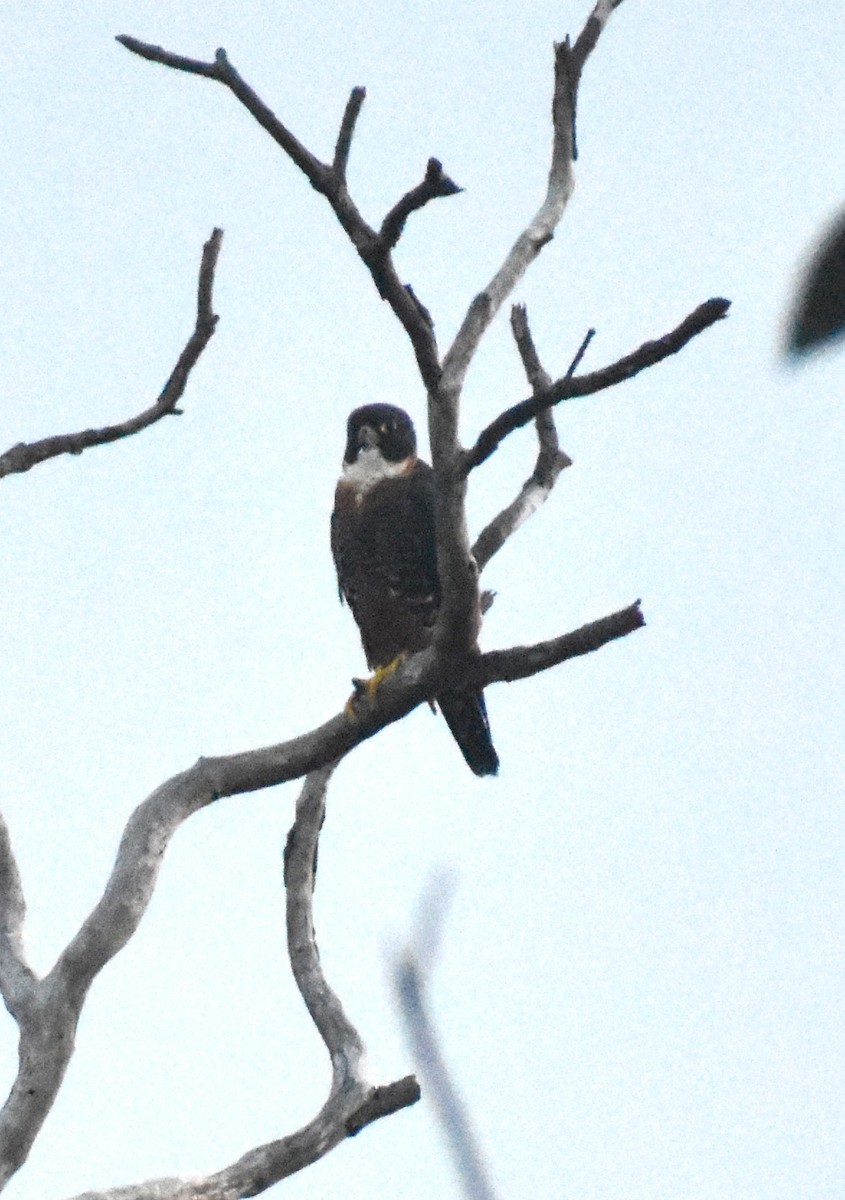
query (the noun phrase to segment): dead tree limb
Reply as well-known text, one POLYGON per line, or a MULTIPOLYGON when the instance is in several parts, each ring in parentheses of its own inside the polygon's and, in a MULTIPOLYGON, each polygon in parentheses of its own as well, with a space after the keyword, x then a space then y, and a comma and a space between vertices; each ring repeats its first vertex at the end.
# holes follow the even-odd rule
POLYGON ((712 298, 697 307, 674 329, 656 340, 645 343, 632 353, 597 371, 581 376, 565 376, 553 383, 544 391, 513 406, 502 413, 481 432, 472 448, 465 454, 463 468, 467 474, 489 458, 504 438, 533 419, 539 412, 566 400, 594 394, 624 381, 683 349, 689 341, 726 316, 731 301, 721 298, 712 298))
POLYGON ((197 320, 194 330, 156 402, 138 415, 123 422, 98 429, 90 429, 71 434, 51 436, 32 443, 17 443, 0 456, 0 477, 25 472, 43 461, 64 454, 78 455, 88 448, 113 442, 137 433, 169 415, 180 415, 177 405, 185 390, 190 373, 215 331, 218 320, 212 309, 212 294, 215 271, 223 234, 221 229, 215 229, 203 249, 198 286, 197 320))
MULTIPOLYGON (((331 765, 354 747, 438 692, 441 682, 437 654, 431 648, 410 658, 382 683, 375 696, 357 704, 351 717, 345 710, 316 730, 272 747, 216 758, 203 758, 156 789, 131 815, 120 843, 115 865, 102 897, 46 977, 39 981, 28 969, 22 952, 23 895, 8 836, 0 834, 0 991, 20 1030, 20 1070, 0 1116, 0 1189, 20 1167, 52 1105, 73 1052, 76 1026, 87 992, 95 977, 132 937, 147 909, 170 838, 185 819, 222 797, 254 791, 308 775, 304 797, 324 793, 331 765)), ((490 653, 468 661, 463 679, 486 686, 495 681, 524 678, 632 632, 644 623, 638 604, 552 641, 490 653)), ((387 1092, 379 1103, 390 1104, 393 1093, 387 1092)), ((368 1112, 373 1110, 374 1098, 367 1095, 368 1112)), ((183 1195, 202 1196, 202 1191, 183 1195)))
POLYGON ((195 60, 122 34, 117 40, 136 55, 168 67, 218 81, 231 91, 328 201, 379 289, 408 333, 428 395, 429 429, 436 488, 436 518, 439 568, 443 598, 434 639, 440 655, 452 660, 474 654, 480 623, 478 569, 470 551, 465 515, 466 473, 463 468, 465 454, 458 442, 459 399, 466 371, 492 319, 543 246, 550 242, 573 188, 572 164, 575 152, 574 126, 578 87, 583 67, 619 0, 598 0, 574 45, 567 39, 555 46, 552 155, 545 200, 487 287, 473 301, 452 346, 440 363, 430 315, 411 288, 400 281, 391 254, 409 214, 430 199, 459 190, 436 160, 430 160, 423 182, 392 207, 378 232, 366 222, 348 192, 345 170, 355 124, 365 94, 356 88, 347 103, 331 165, 321 162, 296 137, 236 71, 221 48, 212 63, 195 60))
MULTIPOLYGON (((452 346, 444 356, 442 376, 438 387, 428 393, 428 415, 437 500, 438 561, 443 597, 435 640, 443 652, 452 656, 476 645, 481 619, 477 566, 470 549, 465 513, 466 473, 463 468, 464 453, 458 437, 460 398, 466 374, 486 330, 531 263, 552 238, 573 190, 575 106, 581 70, 592 45, 575 54, 568 39, 556 45, 552 113, 553 136, 551 161, 546 194, 542 204, 486 288, 473 299, 452 346)), ((610 4, 600 0, 589 19, 602 28, 610 15, 610 4)))
MULTIPOLYGON (((379 1088, 368 1083, 361 1070, 364 1042, 348 1018, 323 973, 315 939, 313 920, 314 862, 325 811, 326 786, 336 764, 331 763, 307 776, 297 806, 296 820, 290 832, 285 853, 286 917, 289 956, 296 981, 311 1017, 327 1049, 332 1067, 332 1081, 328 1098, 314 1119, 295 1133, 252 1149, 227 1168, 202 1178, 164 1178, 120 1188, 86 1192, 75 1200, 226 1200, 257 1195, 319 1159, 369 1123, 416 1102, 421 1093, 413 1075, 379 1088)), ((68 992, 65 1003, 74 1008, 74 995, 68 992)))
MULTIPOLYGON (((472 553, 480 572, 516 531, 548 498, 562 470, 571 465, 572 461, 560 447, 552 409, 548 408, 540 411, 535 418, 539 449, 534 469, 514 500, 499 513, 479 534, 472 548, 472 553)), ((527 377, 535 396, 544 393, 553 382, 542 366, 529 327, 525 305, 514 305, 511 314, 511 326, 527 377)), ((596 331, 589 329, 567 372, 567 377, 572 377, 596 331)))
MULTIPOLYGON (((20 1071, 0 1116, 0 1186, 20 1166, 54 1099, 71 1054, 78 1015, 93 978, 133 935, 150 901, 169 840, 182 821, 218 799, 307 776, 287 858, 288 916, 291 962, 310 1011, 333 1058, 333 1088, 321 1113, 300 1132, 252 1151, 219 1175, 197 1180, 160 1180, 111 1193, 87 1193, 88 1200, 232 1198, 254 1194, 301 1167, 368 1122, 415 1100, 416 1082, 409 1078, 383 1088, 370 1088, 360 1077, 361 1042, 320 972, 311 922, 314 855, 333 763, 443 688, 525 678, 633 632, 644 623, 639 603, 550 641, 479 654, 476 643, 480 617, 478 576, 493 549, 472 558, 467 534, 464 504, 468 475, 515 427, 537 418, 540 449, 535 474, 548 489, 564 464, 549 410, 563 399, 600 390, 664 358, 725 313, 727 301, 709 301, 663 339, 594 374, 550 382, 531 356, 528 325, 518 338, 533 396, 501 414, 466 452, 457 439, 460 397, 468 368, 491 321, 538 253, 551 239, 571 193, 578 87, 583 67, 619 0, 598 0, 578 39, 555 46, 552 156, 545 199, 486 288, 471 302, 457 337, 441 363, 430 315, 396 271, 392 253, 410 216, 432 200, 459 190, 436 159, 430 159, 423 180, 392 205, 377 230, 364 220, 347 188, 347 167, 365 90, 354 88, 346 102, 331 163, 323 163, 300 142, 235 70, 222 49, 206 64, 124 36, 117 40, 144 59, 219 82, 229 89, 326 199, 385 299, 408 334, 427 393, 436 496, 437 551, 443 598, 432 647, 406 660, 371 694, 309 733, 262 749, 205 759, 163 784, 130 816, 103 896, 44 980, 37 980, 26 964, 22 949, 23 897, 8 838, 0 838, 0 992, 20 1027, 20 1071)), ((193 364, 213 332, 211 282, 220 234, 216 230, 203 256, 207 290, 201 284, 197 328, 147 424, 173 410, 193 364)), ((88 433, 94 444, 136 432, 131 423, 88 433)), ((58 453, 86 448, 66 440, 58 453)), ((498 535, 507 537, 507 518, 502 517, 498 535)), ((529 515, 530 496, 518 519, 529 515)))
MULTIPOLYGON (((308 150, 245 81, 231 63, 223 49, 218 49, 213 63, 204 62, 173 53, 126 35, 116 38, 127 49, 143 58, 177 70, 210 78, 226 86, 302 172, 315 190, 325 197, 373 278, 381 297, 388 302, 410 338, 425 386, 435 385, 441 371, 430 317, 411 291, 400 279, 390 254, 404 222, 389 221, 386 233, 377 231, 367 223, 349 193, 346 182, 346 169, 356 122, 365 97, 365 90, 359 87, 352 90, 341 122, 332 163, 324 163, 308 150)), ((453 184, 450 189, 433 191, 429 197, 451 194, 459 189, 453 184)), ((408 205, 406 197, 392 210, 408 205)), ((421 205, 412 203, 406 215, 421 205)))
POLYGON ((413 1058, 423 1078, 427 1096, 433 1105, 455 1164, 466 1200, 494 1200, 495 1195, 468 1112, 452 1079, 429 1006, 427 994, 434 961, 442 934, 445 914, 454 886, 454 877, 441 875, 432 878, 421 901, 416 926, 403 950, 397 955, 392 967, 392 981, 413 1058))

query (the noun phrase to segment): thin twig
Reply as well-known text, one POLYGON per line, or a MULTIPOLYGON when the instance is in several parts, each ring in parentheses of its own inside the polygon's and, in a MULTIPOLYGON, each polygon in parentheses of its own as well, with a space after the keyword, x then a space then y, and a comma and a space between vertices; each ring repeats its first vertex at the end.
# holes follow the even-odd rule
MULTIPOLYGON (((535 424, 539 445, 537 460, 531 476, 526 480, 516 498, 488 523, 476 539, 472 551, 480 573, 506 542, 548 498, 562 470, 571 465, 572 460, 560 447, 552 409, 546 407, 535 416, 535 424)), ((527 377, 535 395, 543 394, 551 384, 551 378, 542 366, 531 334, 525 305, 514 305, 511 314, 511 326, 527 377)), ((567 377, 571 377, 580 362, 595 331, 591 329, 586 335, 567 372, 567 377)))
POLYGON ((19 443, 0 455, 0 477, 14 473, 21 473, 46 460, 66 453, 76 455, 91 447, 110 443, 137 433, 169 415, 178 414, 177 405, 185 390, 190 373, 215 331, 218 319, 212 310, 212 295, 214 276, 222 238, 222 230, 215 229, 203 249, 198 285, 198 302, 196 326, 160 395, 153 405, 136 416, 118 424, 71 434, 52 436, 33 443, 19 443))
POLYGON ((223 49, 218 49, 213 64, 190 59, 122 34, 116 40, 129 50, 147 60, 175 69, 210 78, 226 86, 305 175, 314 189, 325 197, 371 275, 381 297, 387 301, 410 338, 425 387, 435 386, 440 374, 440 364, 431 320, 425 308, 398 276, 388 245, 377 231, 367 223, 351 197, 346 185, 345 170, 355 124, 363 99, 363 89, 355 89, 347 102, 337 138, 333 163, 323 163, 302 144, 234 68, 223 49))
POLYGON ((428 162, 425 174, 422 182, 405 194, 385 216, 380 231, 380 236, 386 249, 393 249, 401 237, 406 221, 410 214, 420 209, 434 199, 457 194, 464 190, 443 172, 441 161, 431 157, 428 162))
POLYGON ((659 339, 645 343, 632 353, 593 373, 571 378, 565 376, 553 383, 547 391, 522 401, 503 412, 481 432, 472 448, 465 454, 463 468, 468 473, 489 458, 504 438, 534 418, 538 412, 563 401, 596 393, 626 380, 681 350, 689 341, 726 316, 731 301, 721 298, 712 298, 699 306, 674 329, 659 339))
POLYGON ((333 171, 338 180, 345 180, 352 140, 356 124, 363 104, 366 97, 366 91, 364 87, 353 87, 346 105, 337 139, 333 161, 333 171))

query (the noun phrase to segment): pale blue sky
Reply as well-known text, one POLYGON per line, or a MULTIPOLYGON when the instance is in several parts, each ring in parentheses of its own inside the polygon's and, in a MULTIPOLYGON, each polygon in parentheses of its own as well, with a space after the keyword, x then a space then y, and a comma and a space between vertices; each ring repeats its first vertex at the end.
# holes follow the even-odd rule
MULTIPOLYGON (((802 252, 844 197, 845 25, 827 5, 625 2, 589 63, 580 96, 578 188, 558 234, 520 289, 547 370, 561 374, 590 324, 598 330, 585 365, 592 369, 666 331, 708 295, 732 298, 731 317, 676 357, 621 388, 558 410, 562 443, 575 461, 547 506, 490 566, 484 581, 499 594, 483 633, 485 648, 549 637, 642 597, 647 629, 586 659, 487 695, 502 775, 474 780, 440 722, 423 709, 355 752, 336 774, 321 851, 316 924, 324 966, 368 1044, 375 1079, 384 1082, 412 1068, 385 977, 386 949, 406 930, 431 869, 453 864, 461 877, 431 998, 458 1084, 471 1107, 501 1194, 604 1200, 840 1198, 845 1180, 843 1001, 843 525, 841 352, 790 370, 778 358, 779 329, 802 252)), ((140 62, 112 40, 123 32, 207 59, 218 46, 304 142, 327 156, 351 86, 367 87, 349 181, 366 216, 376 222, 435 154, 466 192, 413 218, 397 254, 400 269, 433 313, 442 347, 541 199, 547 166, 552 41, 579 29, 588 7, 537 0, 493 7, 460 0, 339 6, 171 2, 2 6, 2 329, 1 446, 123 418, 154 399, 192 327, 198 255, 214 224, 226 229, 214 299, 221 326, 190 381, 183 415, 120 445, 53 462, 2 483, 0 798, 25 878, 30 956, 45 971, 101 892, 128 814, 158 783, 199 756, 258 746, 299 733, 336 712, 364 664, 352 618, 337 603, 327 524, 349 409, 375 398, 400 403, 420 421, 425 407, 408 345, 320 199, 223 88, 140 62)), ((325 1096, 328 1068, 290 977, 284 952, 280 856, 297 785, 217 804, 179 830, 139 934, 92 988, 66 1084, 25 1169, 7 1190, 12 1200, 60 1200, 86 1188, 213 1169, 310 1118, 325 1096)), ((456 1195, 452 1171, 426 1102, 371 1129, 283 1187, 294 1198, 456 1195)), ((490 332, 467 384, 464 437, 527 392, 504 315, 490 332)), ((529 433, 517 436, 473 477, 472 531, 509 499, 532 466, 529 433)), ((17 1055, 15 1027, 0 1020, 0 1064, 10 1084, 17 1055)))

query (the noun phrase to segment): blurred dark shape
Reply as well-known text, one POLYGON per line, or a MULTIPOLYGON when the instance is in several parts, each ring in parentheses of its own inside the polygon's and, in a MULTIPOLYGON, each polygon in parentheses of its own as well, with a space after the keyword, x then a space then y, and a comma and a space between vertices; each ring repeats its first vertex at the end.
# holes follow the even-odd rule
POLYGON ((845 209, 834 220, 813 252, 798 289, 794 306, 787 328, 786 352, 792 356, 800 356, 811 350, 822 347, 845 334, 845 209))

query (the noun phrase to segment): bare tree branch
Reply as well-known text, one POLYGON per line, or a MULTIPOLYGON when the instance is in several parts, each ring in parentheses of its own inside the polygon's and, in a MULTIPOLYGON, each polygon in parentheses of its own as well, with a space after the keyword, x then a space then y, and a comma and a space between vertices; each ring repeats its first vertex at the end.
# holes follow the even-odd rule
POLYGON ((507 650, 487 652, 481 655, 477 665, 475 678, 482 687, 493 681, 513 681, 525 678, 575 657, 596 651, 609 642, 627 635, 644 626, 645 620, 638 600, 628 607, 608 616, 589 623, 576 630, 556 638, 524 647, 513 647, 507 650))
POLYGON ((472 301, 453 344, 444 357, 442 377, 437 388, 429 387, 428 410, 431 446, 437 498, 436 511, 438 562, 443 597, 435 635, 439 648, 453 657, 476 645, 480 622, 477 565, 470 550, 465 513, 467 471, 458 435, 460 397, 466 373, 483 336, 494 317, 541 249, 551 240, 574 187, 575 117, 578 85, 583 66, 612 10, 611 0, 598 0, 573 52, 568 39, 556 45, 552 110, 553 143, 546 195, 540 208, 518 239, 491 281, 472 301))
POLYGON ((441 369, 430 315, 409 286, 402 286, 390 255, 409 213, 436 196, 450 194, 457 188, 432 158, 424 182, 407 194, 389 211, 378 233, 365 222, 346 188, 345 167, 363 93, 355 91, 347 103, 332 164, 324 164, 305 148, 237 73, 222 49, 217 51, 214 63, 202 63, 122 35, 117 41, 138 55, 166 66, 214 79, 228 87, 327 200, 385 298, 409 335, 428 395, 432 461, 435 474, 438 563, 443 596, 434 639, 441 662, 473 655, 480 625, 480 605, 477 566, 469 550, 465 516, 466 473, 457 434, 460 392, 467 369, 483 334, 496 312, 542 247, 550 240, 571 192, 575 105, 581 71, 615 5, 611 0, 598 0, 574 48, 566 41, 555 46, 552 158, 545 201, 484 292, 475 298, 441 369))
POLYGON ((474 445, 464 456, 463 469, 468 473, 489 458, 504 438, 536 416, 539 411, 569 399, 593 394, 622 382, 676 353, 696 336, 726 316, 731 301, 721 298, 713 298, 696 307, 676 328, 657 340, 646 342, 634 352, 595 372, 571 378, 565 376, 553 383, 545 392, 522 401, 503 412, 480 433, 474 445))
POLYGON ((423 207, 433 199, 456 194, 463 190, 443 172, 442 164, 435 158, 429 158, 423 181, 404 195, 388 213, 383 220, 380 232, 380 236, 386 248, 391 249, 398 243, 409 215, 423 207))
POLYGON ((355 128, 366 94, 365 88, 358 86, 352 89, 343 116, 336 144, 332 167, 335 176, 341 180, 345 180, 352 140, 355 128))
POLYGON ((443 890, 449 883, 440 876, 431 881, 421 901, 417 927, 403 951, 398 955, 392 969, 392 981, 414 1059, 424 1079, 427 1098, 431 1099, 455 1162, 464 1194, 471 1200, 493 1200, 494 1194, 467 1111, 451 1078, 428 1005, 426 994, 434 959, 434 952, 442 934, 445 912, 451 893, 443 890))
POLYGON ((63 433, 31 443, 18 442, 0 456, 0 478, 29 470, 37 464, 62 454, 80 454, 91 446, 98 446, 131 436, 167 416, 179 413, 178 404, 187 384, 187 379, 214 333, 218 319, 211 310, 211 293, 223 231, 216 228, 203 247, 203 256, 199 271, 199 285, 197 291, 197 325, 155 403, 143 412, 117 425, 108 425, 100 430, 84 430, 79 433, 63 433))
POLYGON ((25 472, 45 460, 67 453, 77 455, 90 447, 109 443, 137 433, 168 415, 178 414, 177 404, 184 392, 190 373, 215 331, 218 318, 212 311, 212 294, 214 275, 222 238, 222 230, 216 228, 203 248, 198 287, 198 302, 196 326, 168 380, 155 403, 138 415, 123 422, 96 430, 90 429, 72 434, 52 436, 33 443, 17 443, 0 456, 0 478, 9 474, 25 472))
POLYGON ((402 283, 393 264, 390 244, 366 222, 349 194, 345 174, 355 124, 364 96, 364 89, 354 89, 344 112, 332 164, 323 163, 299 141, 236 71, 222 48, 217 50, 214 63, 206 63, 175 54, 122 34, 116 40, 135 54, 168 67, 213 79, 227 87, 305 175, 314 189, 326 198, 362 260, 369 270, 381 297, 387 301, 409 336, 426 387, 435 385, 440 376, 440 365, 430 317, 411 289, 402 283))
POLYGON ((285 853, 286 917, 289 956, 299 990, 329 1054, 332 1068, 332 1082, 328 1099, 313 1120, 293 1134, 251 1150, 230 1166, 205 1178, 151 1180, 131 1187, 84 1193, 78 1200, 223 1200, 257 1195, 327 1154, 332 1149, 371 1122, 416 1102, 421 1092, 413 1075, 380 1088, 368 1084, 361 1070, 364 1044, 322 972, 313 925, 314 868, 318 841, 325 814, 326 787, 337 763, 331 763, 307 776, 297 804, 296 819, 288 837, 285 853))
POLYGON ((0 993, 9 1012, 16 1019, 21 1019, 32 998, 35 978, 26 960, 23 944, 23 931, 26 909, 22 885, 5 820, 0 813, 0 993))
POLYGON ((470 362, 487 327, 540 250, 552 239, 573 189, 574 131, 577 92, 582 70, 614 8, 618 7, 622 0, 598 0, 573 48, 568 39, 555 44, 555 71, 552 109, 553 127, 553 147, 546 196, 539 210, 512 248, 502 266, 488 285, 473 301, 452 346, 444 358, 444 386, 448 389, 460 388, 470 362))
MULTIPOLYGON (((548 498, 562 470, 571 465, 572 461, 560 448, 552 410, 547 408, 536 414, 535 423, 539 444, 538 455, 534 470, 515 499, 482 530, 471 549, 480 572, 513 534, 548 498)), ((546 392, 553 381, 541 364, 531 335, 525 305, 514 305, 511 314, 511 325, 526 374, 535 396, 546 392)), ((567 372, 567 377, 572 377, 596 331, 590 328, 567 372)))
MULTIPOLYGON (((345 711, 309 734, 262 749, 216 758, 201 758, 194 766, 165 782, 137 808, 128 821, 104 894, 44 979, 37 982, 18 959, 14 932, 23 916, 10 848, 5 851, 0 837, 0 886, 12 935, 0 939, 0 976, 6 1001, 20 1025, 20 1071, 0 1115, 0 1188, 23 1163, 56 1095, 73 1052, 76 1025, 87 991, 96 975, 133 935, 149 904, 168 843, 181 822, 221 797, 255 791, 309 774, 302 802, 308 812, 323 794, 331 765, 352 748, 439 691, 444 670, 433 647, 408 659, 382 682, 375 696, 358 701, 351 716, 345 711)), ((460 675, 453 664, 448 665, 450 682, 486 686, 496 681, 521 679, 593 650, 644 625, 644 620, 637 604, 554 640, 468 658, 460 675)), ((334 1036, 330 1028, 320 1025, 323 1036, 334 1036)))
POLYGON ((499 270, 484 290, 477 295, 470 306, 453 344, 444 357, 444 389, 459 394, 468 368, 483 335, 499 309, 543 247, 551 240, 571 194, 574 184, 572 169, 573 144, 572 135, 574 116, 572 104, 577 84, 571 73, 571 58, 568 41, 555 46, 555 74, 553 104, 553 144, 546 196, 540 208, 514 245, 499 270))

